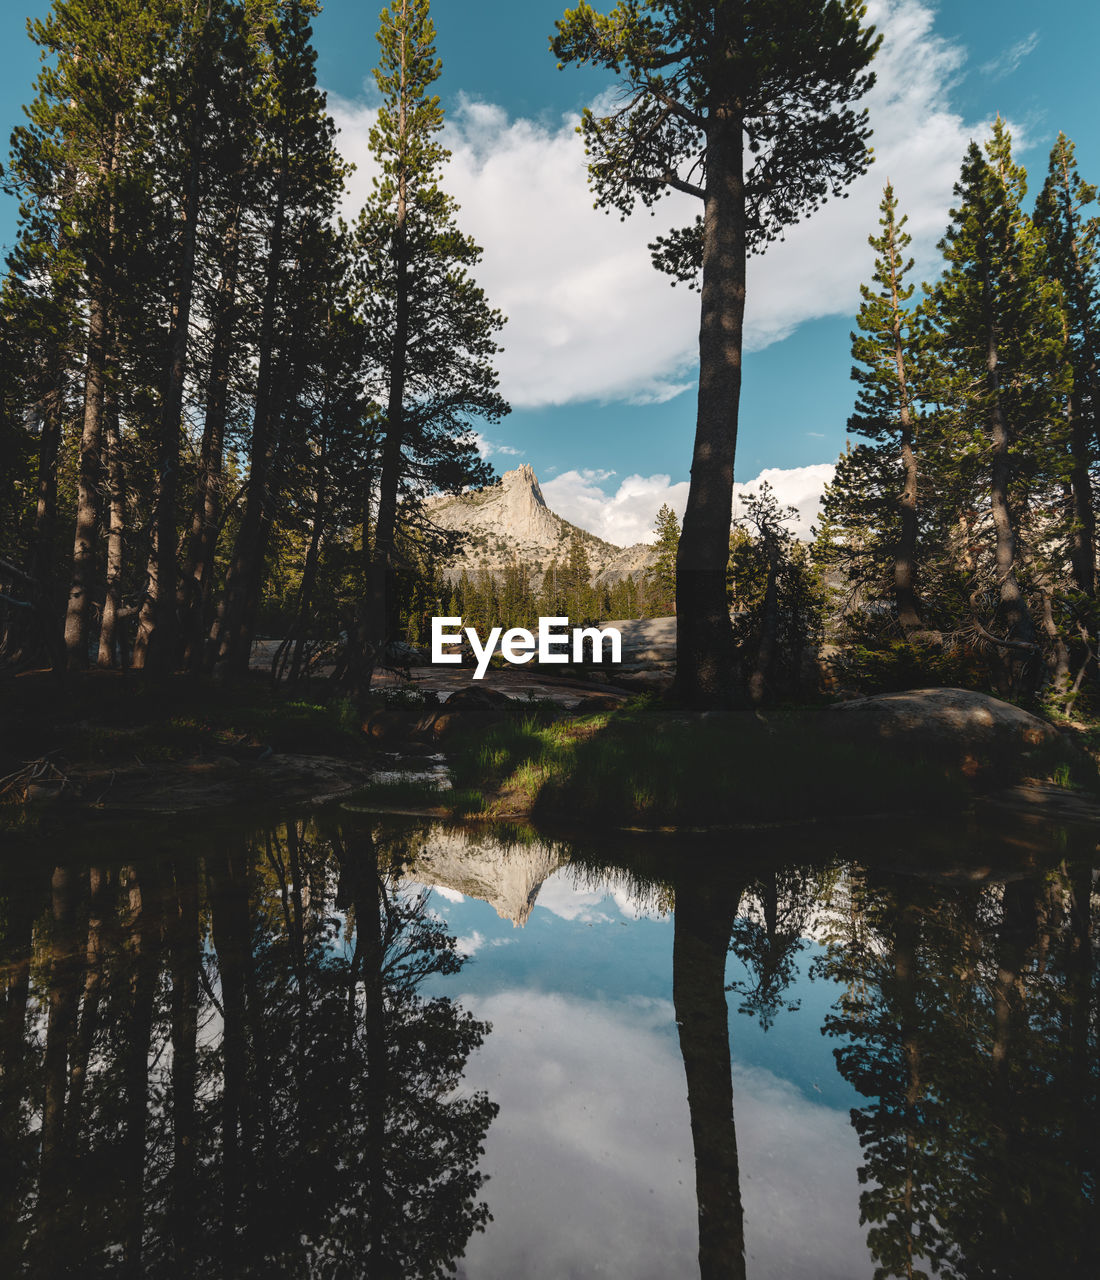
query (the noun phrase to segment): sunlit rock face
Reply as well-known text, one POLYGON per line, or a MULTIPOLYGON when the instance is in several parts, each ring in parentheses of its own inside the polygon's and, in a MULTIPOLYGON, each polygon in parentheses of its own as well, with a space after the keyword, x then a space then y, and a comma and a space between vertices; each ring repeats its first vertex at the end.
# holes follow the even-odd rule
POLYGON ((594 581, 611 584, 654 563, 654 549, 644 544, 620 549, 569 523, 548 508, 532 466, 525 464, 504 474, 498 484, 476 492, 434 498, 428 502, 428 515, 439 527, 467 534, 467 545, 446 571, 453 577, 484 567, 499 572, 514 560, 527 567, 537 584, 553 560, 562 565, 568 558, 570 542, 575 532, 581 535, 594 581))
POLYGON ((517 927, 525 925, 535 904, 540 889, 545 880, 568 860, 553 844, 539 842, 531 845, 507 844, 494 838, 439 831, 433 834, 408 867, 410 877, 426 885, 452 890, 489 903, 502 919, 510 919, 517 927))

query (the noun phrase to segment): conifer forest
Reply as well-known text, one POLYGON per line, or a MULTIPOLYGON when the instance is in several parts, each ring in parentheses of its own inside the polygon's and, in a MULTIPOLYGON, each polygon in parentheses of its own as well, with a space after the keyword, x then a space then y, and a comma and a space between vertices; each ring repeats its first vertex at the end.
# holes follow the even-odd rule
POLYGON ((0 173, 0 601, 0 1276, 45 1280, 547 1280, 598 1275, 627 1280, 1095 1280, 1100 1274, 1100 566, 1100 151, 1072 99, 1009 94, 1036 50, 1049 97, 1082 54, 1055 39, 1070 8, 1089 58, 1089 0, 949 6, 926 0, 526 0, 324 0, 22 0, 37 69, 0 173), (537 23, 542 82, 519 46, 537 23))
MULTIPOLYGON (((369 140, 378 176, 351 225, 336 215, 347 172, 315 73, 310 0, 202 0, 115 7, 71 0, 30 26, 44 61, 3 177, 21 212, 0 301, 0 655, 5 667, 245 674, 256 635, 284 639, 283 676, 299 676, 322 648, 346 687, 365 688, 392 640, 420 641, 429 612, 462 606, 492 621, 564 607, 586 619, 677 611, 681 697, 691 705, 737 701, 781 655, 780 622, 802 643, 836 642, 845 680, 870 689, 949 683, 1084 709, 1097 682, 1096 472, 1100 455, 1096 187, 1077 171, 1072 141, 1061 134, 1032 196, 1003 121, 963 156, 937 279, 917 281, 908 257, 903 174, 886 184, 852 350, 857 399, 810 557, 785 534, 779 508, 762 527, 742 518, 728 537, 736 427, 740 341, 701 347, 703 397, 691 493, 674 574, 656 567, 600 592, 573 550, 547 570, 518 560, 506 574, 447 571, 459 535, 433 526, 425 499, 492 483, 475 432, 508 412, 493 369, 506 321, 476 284, 479 253, 448 190, 434 28, 426 1, 391 4, 382 14, 374 76, 381 107, 369 140), (796 606, 781 600, 780 579, 796 583, 796 606)), ((672 187, 714 194, 668 174, 719 144, 704 106, 716 89, 690 78, 706 49, 676 25, 673 5, 647 29, 648 54, 584 5, 564 18, 553 43, 560 60, 612 64, 635 94, 631 113, 583 120, 597 202, 626 213, 672 187), (656 154, 646 154, 647 110, 676 89, 656 128, 656 154)), ((721 213, 741 263, 868 166, 866 115, 836 108, 833 137, 769 139, 766 107, 790 47, 758 69, 743 124, 757 160, 745 170, 746 204, 721 213)), ((740 296, 736 280, 710 279, 701 222, 651 246, 657 268, 702 290, 703 311, 740 296)), ((876 44, 855 11, 835 6, 836 100, 867 88, 876 44)))

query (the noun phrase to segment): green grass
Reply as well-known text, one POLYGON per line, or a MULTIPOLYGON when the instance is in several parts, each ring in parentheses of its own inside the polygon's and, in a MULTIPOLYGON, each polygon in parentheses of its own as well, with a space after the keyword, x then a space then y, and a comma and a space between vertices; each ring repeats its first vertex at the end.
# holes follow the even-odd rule
POLYGON ((701 718, 671 714, 642 701, 617 712, 547 724, 528 717, 507 721, 455 744, 449 759, 456 788, 486 794, 486 808, 618 826, 707 826, 736 825, 909 809, 949 809, 962 807, 970 794, 964 783, 931 764, 895 761, 879 753, 819 742, 797 716, 766 725, 750 714, 701 718))

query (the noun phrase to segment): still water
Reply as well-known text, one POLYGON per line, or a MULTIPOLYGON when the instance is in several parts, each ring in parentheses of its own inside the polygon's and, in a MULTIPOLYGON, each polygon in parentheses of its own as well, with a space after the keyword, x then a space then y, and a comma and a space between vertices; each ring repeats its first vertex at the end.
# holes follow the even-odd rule
POLYGON ((544 1278, 848 1280, 877 1277, 1094 1277, 1097 1273, 1097 831, 988 815, 949 827, 873 825, 701 837, 563 839, 329 811, 250 825, 148 821, 130 827, 42 833, 0 861, 0 1275, 212 1276, 544 1278))

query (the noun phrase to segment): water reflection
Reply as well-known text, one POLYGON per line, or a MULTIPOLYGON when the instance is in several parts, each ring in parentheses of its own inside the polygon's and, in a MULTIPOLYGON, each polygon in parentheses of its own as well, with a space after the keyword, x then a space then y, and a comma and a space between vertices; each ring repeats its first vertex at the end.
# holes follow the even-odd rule
POLYGON ((1100 1268, 1096 1219, 1097 1124, 1096 927, 1092 861, 1066 861, 1051 869, 985 885, 937 884, 897 875, 851 874, 833 897, 829 946, 821 962, 822 974, 844 985, 844 994, 823 1030, 841 1041, 835 1052, 838 1068, 868 1102, 851 1113, 863 1152, 861 1214, 881 1275, 907 1276, 933 1272, 951 1277, 1095 1276, 1100 1268))
POLYGON ((204 836, 202 857, 168 843, 142 859, 71 858, 25 884, 11 880, 1 910, 0 1266, 4 1274, 389 1276, 556 1277, 571 1274, 779 1278, 1092 1276, 1097 1273, 1097 934, 1094 831, 1035 831, 1016 821, 1007 841, 983 826, 919 831, 818 829, 780 847, 774 834, 722 842, 556 842, 360 816, 204 836))
POLYGON ((405 1277, 444 1274, 488 1216, 477 1158, 496 1107, 484 1093, 459 1089, 465 1063, 490 1030, 448 997, 423 995, 422 984, 460 970, 453 937, 392 869, 396 851, 370 835, 290 823, 254 838, 222 841, 203 858, 151 858, 125 865, 57 865, 47 882, 7 898, 4 925, 2 1270, 5 1275, 296 1275, 405 1277))

